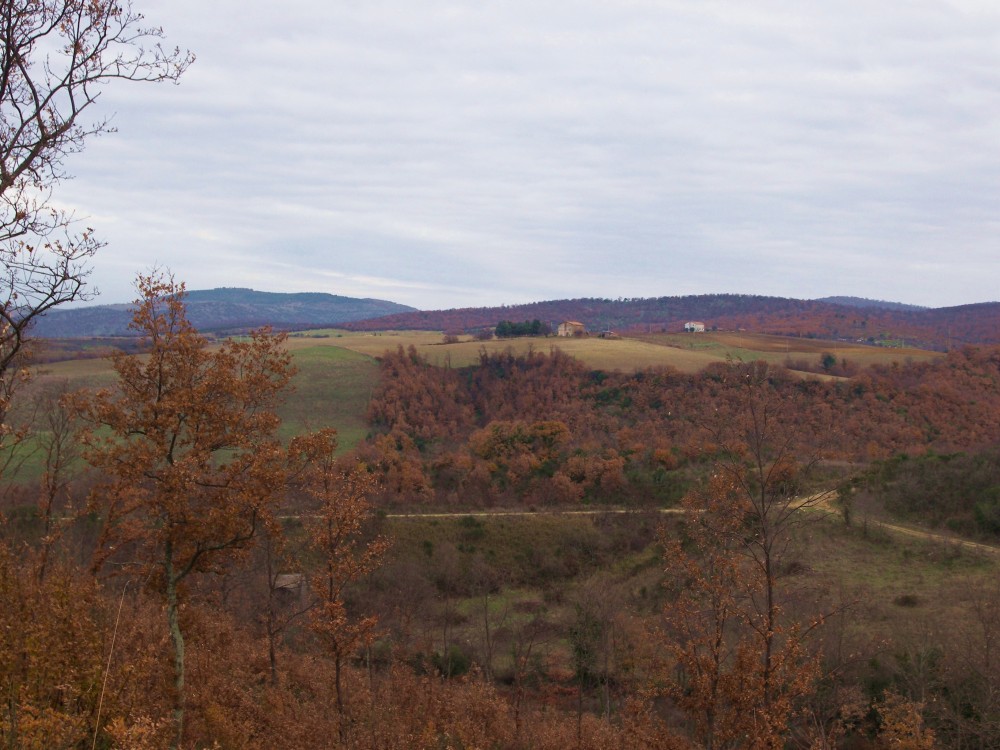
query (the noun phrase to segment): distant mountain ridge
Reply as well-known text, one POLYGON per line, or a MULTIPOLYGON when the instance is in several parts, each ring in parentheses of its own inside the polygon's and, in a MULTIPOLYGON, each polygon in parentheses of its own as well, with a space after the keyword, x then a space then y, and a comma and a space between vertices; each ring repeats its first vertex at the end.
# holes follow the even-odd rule
POLYGON ((833 339, 867 340, 884 343, 903 342, 912 346, 942 350, 965 344, 1000 344, 1000 301, 945 308, 928 308, 873 301, 858 304, 859 298, 848 298, 854 304, 737 294, 716 294, 652 298, 620 298, 615 300, 596 298, 569 299, 510 306, 414 312, 346 324, 351 330, 424 329, 451 331, 468 331, 495 326, 500 320, 521 321, 537 319, 555 325, 564 320, 581 321, 590 332, 612 330, 620 332, 681 331, 686 321, 698 321, 723 330, 744 329, 751 332, 833 339))
MULTIPOLYGON (((852 297, 832 297, 817 301, 741 294, 720 294, 646 298, 583 298, 547 301, 507 306, 425 311, 383 300, 354 298, 322 293, 274 293, 238 288, 189 291, 187 298, 189 318, 199 330, 210 332, 236 331, 267 325, 280 329, 302 329, 335 326, 361 331, 429 329, 447 331, 472 331, 496 326, 502 319, 517 322, 536 319, 554 325, 566 320, 581 321, 591 333, 608 330, 620 332, 681 331, 686 321, 700 321, 710 328, 832 339, 868 340, 877 343, 904 342, 908 345, 942 350, 965 344, 1000 344, 1000 301, 945 308, 930 308, 852 297)), ((39 321, 32 334, 41 338, 113 337, 129 335, 130 305, 116 304, 54 310, 39 321)))
MULTIPOLYGON (((272 293, 243 288, 219 288, 208 290, 192 290, 187 293, 186 300, 189 318, 196 328, 203 331, 238 330, 270 325, 280 329, 337 326, 348 322, 416 311, 413 307, 378 299, 349 297, 324 293, 272 293)), ((131 304, 113 304, 53 310, 38 321, 32 330, 33 335, 42 338, 63 338, 129 336, 128 324, 131 319, 131 304)))
POLYGON ((907 310, 911 311, 926 310, 931 308, 923 306, 915 305, 904 303, 849 296, 828 296, 830 297, 819 298, 813 301, 822 302, 826 302, 839 305, 864 309, 907 310))

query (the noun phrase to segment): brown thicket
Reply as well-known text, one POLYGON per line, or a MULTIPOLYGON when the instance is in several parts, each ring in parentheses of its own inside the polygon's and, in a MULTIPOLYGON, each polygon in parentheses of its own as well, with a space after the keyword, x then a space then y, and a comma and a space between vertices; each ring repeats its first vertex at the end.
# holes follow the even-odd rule
POLYGON ((311 583, 317 603, 311 613, 311 625, 332 657, 335 670, 336 708, 346 723, 342 670, 345 662, 360 645, 370 645, 377 619, 373 616, 349 617, 346 600, 347 589, 377 568, 388 546, 387 538, 364 539, 363 525, 371 516, 371 497, 377 485, 376 478, 360 465, 343 467, 335 456, 336 440, 331 430, 293 440, 290 452, 300 455, 306 461, 300 481, 314 502, 313 510, 304 521, 309 547, 318 555, 319 565, 311 583))
POLYGON ((784 747, 798 706, 814 689, 819 670, 817 657, 808 650, 802 636, 814 623, 798 621, 788 615, 777 580, 794 527, 800 523, 818 497, 800 498, 800 474, 810 455, 796 449, 804 436, 811 433, 809 422, 776 392, 769 368, 762 363, 732 365, 722 379, 715 412, 704 427, 719 450, 708 481, 685 498, 687 540, 665 539, 665 559, 678 596, 666 608, 668 651, 673 658, 667 673, 668 693, 689 719, 695 735, 705 748, 746 747, 775 750, 784 747))

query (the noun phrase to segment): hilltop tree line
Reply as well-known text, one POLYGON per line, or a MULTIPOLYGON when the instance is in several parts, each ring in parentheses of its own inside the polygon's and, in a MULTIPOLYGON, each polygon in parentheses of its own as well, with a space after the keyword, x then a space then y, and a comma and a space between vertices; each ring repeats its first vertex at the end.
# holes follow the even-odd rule
POLYGON ((501 320, 495 327, 494 331, 497 338, 509 338, 529 336, 546 336, 551 335, 552 331, 551 326, 547 323, 543 323, 537 318, 533 320, 526 320, 522 322, 515 322, 508 320, 501 320))

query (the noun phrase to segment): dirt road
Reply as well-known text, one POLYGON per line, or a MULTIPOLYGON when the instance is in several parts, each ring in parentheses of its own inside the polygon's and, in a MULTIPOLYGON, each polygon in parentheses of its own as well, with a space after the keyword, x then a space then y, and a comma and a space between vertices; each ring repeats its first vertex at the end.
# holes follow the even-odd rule
MULTIPOLYGON (((881 529, 891 534, 956 546, 992 555, 1000 555, 1000 547, 959 538, 954 535, 897 524, 879 520, 867 519, 866 523, 870 527, 881 529)), ((802 499, 802 504, 821 512, 840 515, 841 510, 833 505, 835 495, 831 490, 813 495, 802 499)))
MULTIPOLYGON (((603 508, 583 510, 523 510, 513 509, 481 511, 426 513, 390 513, 385 516, 391 519, 461 518, 466 517, 480 518, 546 516, 593 516, 642 513, 646 511, 620 508, 603 508)), ((868 524, 892 534, 944 544, 953 545, 987 554, 1000 556, 1000 547, 961 539, 949 534, 916 528, 888 522, 867 520, 868 524)), ((838 516, 841 511, 833 505, 835 494, 829 491, 809 495, 799 501, 800 505, 810 510, 838 516)), ((683 508, 668 508, 654 511, 664 515, 684 514, 683 508)))

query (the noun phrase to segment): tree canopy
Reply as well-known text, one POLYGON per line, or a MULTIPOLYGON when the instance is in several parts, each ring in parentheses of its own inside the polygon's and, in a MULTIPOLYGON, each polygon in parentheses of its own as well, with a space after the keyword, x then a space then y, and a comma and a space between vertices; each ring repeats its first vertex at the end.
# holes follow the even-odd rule
POLYGON ((91 495, 91 507, 105 519, 95 566, 113 564, 130 573, 155 577, 164 595, 175 659, 178 737, 183 727, 184 641, 179 619, 179 584, 192 573, 217 567, 252 540, 261 524, 269 518, 284 485, 285 454, 275 434, 280 423, 275 410, 294 371, 283 344, 284 338, 262 329, 243 340, 229 340, 213 351, 188 322, 183 302, 184 286, 159 273, 138 278, 139 293, 131 327, 139 333, 150 351, 142 358, 119 353, 112 358, 118 381, 114 388, 76 397, 76 410, 89 425, 83 433, 84 456, 105 478, 91 495))

